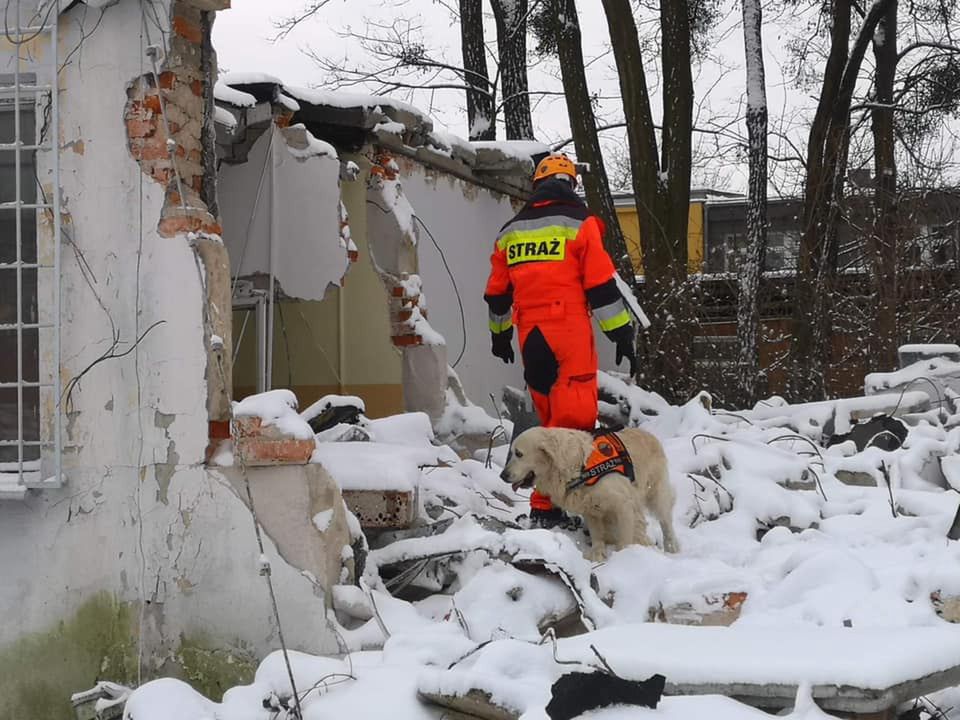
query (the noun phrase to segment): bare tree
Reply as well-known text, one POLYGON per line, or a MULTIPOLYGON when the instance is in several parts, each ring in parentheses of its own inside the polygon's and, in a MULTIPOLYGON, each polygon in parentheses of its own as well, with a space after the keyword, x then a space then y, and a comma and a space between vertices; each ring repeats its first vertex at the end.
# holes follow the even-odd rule
POLYGON ((528 6, 527 0, 490 0, 496 22, 500 77, 500 82, 502 90, 506 136, 508 140, 525 140, 534 138, 528 82, 526 42, 527 32, 528 6))
POLYGON ((817 110, 809 133, 802 228, 793 317, 792 372, 789 394, 796 398, 822 398, 826 396, 826 373, 832 349, 833 298, 838 258, 838 235, 846 174, 851 130, 850 113, 853 97, 865 54, 880 21, 894 0, 874 0, 854 37, 852 30, 853 0, 831 0, 829 11, 830 27, 830 49, 823 78, 817 110))
POLYGON ((486 58, 487 50, 484 39, 483 24, 482 0, 459 0, 461 44, 465 80, 469 88, 466 92, 468 124, 468 135, 470 140, 496 140, 496 131, 495 97, 492 93, 493 87, 489 79, 486 58))
POLYGON ((659 147, 635 20, 630 0, 602 0, 618 72, 632 166, 632 182, 640 226, 645 282, 645 301, 655 314, 654 323, 644 344, 647 350, 647 367, 642 374, 647 384, 675 402, 685 400, 694 389, 692 339, 697 319, 688 274, 687 224, 690 190, 693 113, 693 93, 690 10, 685 0, 662 0, 660 4, 663 116, 659 147))
POLYGON ((874 95, 875 106, 871 111, 875 171, 874 213, 875 217, 873 230, 868 237, 868 265, 874 302, 870 332, 871 346, 867 358, 867 369, 871 371, 888 370, 896 367, 898 329, 897 325, 899 284, 898 271, 899 227, 897 193, 897 169, 895 156, 894 95, 897 61, 898 1, 891 0, 880 20, 873 41, 873 50, 875 62, 874 95))
POLYGON ((760 0, 742 0, 746 66, 747 103, 746 122, 748 135, 749 193, 747 212, 747 246, 740 270, 737 322, 738 348, 738 390, 742 401, 751 404, 756 401, 759 393, 760 364, 758 339, 760 327, 759 288, 763 269, 767 235, 767 154, 768 116, 762 35, 762 12, 760 0))
POLYGON ((580 29, 575 0, 547 0, 541 4, 534 24, 539 41, 538 50, 540 54, 555 53, 559 61, 568 116, 578 161, 590 166, 582 176, 588 204, 606 225, 604 243, 622 278, 631 286, 635 285, 635 272, 616 213, 600 145, 591 94, 587 84, 580 29))

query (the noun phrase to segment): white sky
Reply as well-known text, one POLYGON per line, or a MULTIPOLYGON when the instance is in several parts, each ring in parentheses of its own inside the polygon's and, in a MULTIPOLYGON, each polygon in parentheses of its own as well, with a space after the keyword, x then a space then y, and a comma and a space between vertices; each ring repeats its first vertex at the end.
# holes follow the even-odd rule
MULTIPOLYGON (((277 34, 272 22, 302 9, 306 0, 233 0, 233 8, 218 13, 213 35, 222 70, 267 72, 290 84, 325 86, 326 76, 302 50, 308 46, 328 57, 344 59, 349 63, 363 62, 363 52, 357 41, 337 35, 348 27, 361 32, 368 18, 387 23, 397 17, 411 18, 422 24, 432 54, 456 65, 460 62, 459 29, 446 9, 434 0, 335 0, 284 40, 270 41, 277 34)), ((695 70, 700 126, 716 128, 743 114, 738 109, 745 91, 742 30, 739 24, 739 2, 726 0, 727 19, 713 35, 708 60, 695 70)), ((591 90, 601 96, 617 96, 619 91, 612 55, 605 54, 608 42, 607 24, 598 0, 579 1, 584 50, 591 90)), ((785 82, 779 63, 785 56, 782 23, 768 17, 765 32, 768 100, 772 117, 785 117, 794 125, 814 106, 803 93, 785 82)), ((463 92, 453 90, 430 92, 419 90, 400 97, 433 114, 437 125, 466 137, 467 131, 463 92)), ((721 160, 704 161, 709 167, 694 171, 694 184, 742 190, 746 182, 745 164, 731 151, 721 160)), ((539 140, 552 143, 568 138, 569 132, 562 97, 542 98, 534 110, 534 124, 539 140)), ((547 62, 531 69, 531 89, 560 90, 556 64, 547 62)), ((602 100, 600 107, 601 121, 619 122, 618 100, 602 100)), ((605 148, 611 157, 623 150, 622 134, 613 132, 603 135, 605 148)), ((700 156, 714 155, 716 135, 698 134, 700 156)), ((656 57, 644 58, 651 86, 656 84, 656 57)), ((723 132, 728 136, 745 134, 739 121, 723 132)), ((496 32, 490 19, 487 37, 492 48, 496 32)), ((802 133, 793 136, 802 143, 802 133)), ((729 138, 720 141, 731 146, 729 138)))

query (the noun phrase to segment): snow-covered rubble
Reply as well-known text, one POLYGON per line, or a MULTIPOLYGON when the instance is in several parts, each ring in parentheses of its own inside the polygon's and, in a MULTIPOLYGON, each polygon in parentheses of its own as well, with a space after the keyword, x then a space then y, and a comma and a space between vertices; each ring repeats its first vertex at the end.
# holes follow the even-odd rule
MULTIPOLYGON (((360 442, 327 442, 319 435, 313 461, 323 463, 343 488, 411 489, 418 495, 414 528, 372 537, 365 570, 357 585, 335 587, 329 621, 343 642, 344 654, 337 658, 292 657, 305 718, 389 716, 401 720, 442 717, 444 710, 430 703, 458 699, 495 705, 502 717, 543 718, 554 680, 572 669, 598 669, 594 646, 619 675, 638 680, 660 672, 669 686, 738 683, 800 687, 794 720, 829 717, 809 699, 833 683, 877 689, 945 670, 960 661, 960 630, 938 616, 960 596, 960 542, 946 538, 960 505, 960 418, 948 406, 929 413, 929 398, 904 393, 795 407, 773 398, 744 413, 716 410, 706 392, 678 407, 615 376, 601 376, 601 414, 607 421, 642 426, 664 442, 677 499, 674 514, 682 552, 671 556, 654 547, 631 546, 593 567, 581 553, 588 542, 582 530, 528 529, 526 500, 499 479, 508 428, 488 417, 473 421, 500 437, 500 446, 467 459, 436 437, 426 415, 410 414, 374 420, 359 416, 360 442), (853 440, 833 439, 875 412, 895 412, 905 420, 906 437, 881 448, 872 439, 862 451, 853 440)), ((231 689, 218 704, 169 679, 136 689, 126 707, 130 720, 177 717, 183 720, 267 720, 291 695, 280 655, 267 657, 252 685, 231 689)), ((771 716, 724 697, 665 697, 656 710, 611 708, 590 713, 589 718, 759 718, 771 716)), ((267 408, 283 423, 294 412, 286 396, 274 395, 267 408)), ((960 718, 958 690, 945 690, 937 696, 951 719, 960 718)), ((327 398, 304 416, 337 406, 337 398, 327 398)))

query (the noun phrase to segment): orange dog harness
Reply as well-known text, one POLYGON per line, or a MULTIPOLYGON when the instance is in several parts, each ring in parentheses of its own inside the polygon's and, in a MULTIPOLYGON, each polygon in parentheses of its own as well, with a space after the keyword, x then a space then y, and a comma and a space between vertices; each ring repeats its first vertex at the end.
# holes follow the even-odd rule
POLYGON ((605 431, 597 431, 594 435, 592 451, 584 464, 579 476, 568 484, 567 491, 572 490, 584 485, 590 486, 596 484, 600 478, 608 474, 617 473, 624 475, 631 483, 635 481, 634 468, 632 460, 621 439, 615 432, 605 431))

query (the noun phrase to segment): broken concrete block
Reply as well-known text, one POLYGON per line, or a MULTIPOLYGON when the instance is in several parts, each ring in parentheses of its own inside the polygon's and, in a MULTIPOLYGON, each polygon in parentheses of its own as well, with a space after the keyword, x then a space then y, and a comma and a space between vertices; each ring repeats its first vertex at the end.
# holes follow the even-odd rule
POLYGON ((938 616, 950 623, 960 623, 960 596, 956 595, 946 595, 936 590, 931 596, 931 601, 938 616))
POLYGON ((391 490, 343 490, 342 494, 347 507, 359 519, 362 529, 397 529, 409 527, 415 518, 416 507, 413 491, 391 490))
POLYGON ((518 720, 520 714, 515 710, 498 705, 491 699, 491 695, 485 691, 474 689, 463 695, 446 694, 437 692, 418 692, 419 697, 425 701, 448 709, 470 718, 480 718, 484 720, 518 720))
POLYGON ((308 464, 316 446, 315 439, 300 439, 289 436, 274 425, 263 425, 262 418, 255 416, 243 416, 235 419, 234 424, 237 457, 243 465, 252 466, 308 464))
POLYGON ((844 470, 838 470, 835 474, 837 480, 846 485, 862 487, 875 487, 877 484, 876 477, 871 473, 862 471, 844 470))
POLYGON ((696 604, 692 602, 682 602, 666 606, 660 605, 650 610, 650 621, 672 624, 706 626, 729 626, 739 618, 743 604, 749 595, 745 592, 729 592, 720 594, 711 594, 703 596, 696 604))
POLYGON ((803 470, 799 478, 793 477, 788 477, 777 480, 777 484, 789 490, 799 490, 810 491, 818 489, 815 476, 809 470, 803 470))

